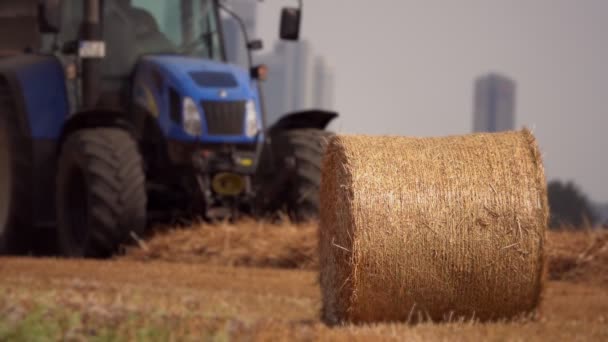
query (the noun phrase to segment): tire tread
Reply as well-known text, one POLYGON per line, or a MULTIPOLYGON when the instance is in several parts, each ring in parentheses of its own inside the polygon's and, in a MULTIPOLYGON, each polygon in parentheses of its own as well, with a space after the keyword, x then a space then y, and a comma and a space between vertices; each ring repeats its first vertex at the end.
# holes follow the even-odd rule
MULTIPOLYGON (((91 201, 89 206, 91 223, 89 229, 90 239, 84 256, 103 257, 109 256, 116 252, 121 245, 129 242, 131 230, 140 235, 143 231, 145 222, 145 210, 147 203, 142 159, 134 140, 126 131, 115 128, 97 128, 78 131, 67 139, 64 148, 73 149, 76 154, 81 153, 84 157, 81 167, 86 174, 91 201)), ((65 246, 65 251, 69 253, 70 246, 65 246)), ((62 230, 61 234, 68 234, 67 230, 62 230)), ((73 151, 66 151, 67 155, 73 151)), ((65 221, 59 224, 66 225, 65 221)))
POLYGON ((319 200, 318 195, 321 178, 322 160, 323 156, 328 140, 334 133, 318 129, 298 129, 282 132, 283 138, 296 162, 295 174, 289 185, 287 197, 287 204, 289 215, 293 221, 300 222, 314 219, 318 216, 319 206, 319 200))

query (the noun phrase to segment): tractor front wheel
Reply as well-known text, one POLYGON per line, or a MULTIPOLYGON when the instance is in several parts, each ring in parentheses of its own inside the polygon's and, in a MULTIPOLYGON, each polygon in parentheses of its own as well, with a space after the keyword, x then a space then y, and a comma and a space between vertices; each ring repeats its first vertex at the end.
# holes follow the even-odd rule
POLYGON ((110 256, 119 250, 120 246, 129 242, 134 234, 141 236, 146 224, 146 210, 147 200, 142 158, 135 141, 127 131, 115 128, 80 129, 66 138, 62 148, 58 167, 56 201, 57 205, 58 239, 61 254, 70 257, 88 257, 101 258, 110 256))

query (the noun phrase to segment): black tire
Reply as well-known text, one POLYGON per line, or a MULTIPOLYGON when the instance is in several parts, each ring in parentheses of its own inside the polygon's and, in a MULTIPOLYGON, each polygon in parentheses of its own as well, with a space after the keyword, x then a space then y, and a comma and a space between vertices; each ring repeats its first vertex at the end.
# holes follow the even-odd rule
POLYGON ((17 109, 6 84, 2 82, 0 86, 0 254, 23 254, 29 252, 29 241, 32 223, 31 213, 32 203, 31 191, 32 179, 32 159, 31 140, 29 136, 26 118, 19 117, 17 109))
POLYGON ((292 221, 299 223, 317 219, 319 214, 319 189, 321 178, 322 159, 328 140, 334 133, 319 129, 297 129, 280 132, 273 140, 273 144, 276 144, 277 157, 284 163, 295 163, 295 168, 293 174, 288 183, 285 192, 283 193, 284 207, 292 221))
POLYGON ((97 128, 80 130, 71 134, 63 144, 58 165, 56 198, 58 227, 58 240, 61 255, 72 257, 82 257, 103 258, 108 257, 119 251, 120 246, 133 241, 132 235, 141 236, 145 228, 147 199, 145 187, 145 178, 142 159, 135 141, 129 133, 119 128, 97 128))

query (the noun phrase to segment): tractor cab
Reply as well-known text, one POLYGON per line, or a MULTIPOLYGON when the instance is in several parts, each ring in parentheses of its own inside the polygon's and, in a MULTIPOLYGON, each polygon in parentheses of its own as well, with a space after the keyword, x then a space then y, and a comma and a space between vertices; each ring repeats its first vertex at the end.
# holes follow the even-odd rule
POLYGON ((39 18, 37 8, 24 1, 17 4, 5 1, 0 3, 0 31, 3 35, 0 41, 0 57, 18 54, 28 50, 33 51, 40 49, 42 42, 41 34, 38 20, 39 18), (10 34, 5 33, 10 32, 10 34))
MULTIPOLYGON (((119 0, 105 0, 100 2, 99 40, 103 45, 103 55, 100 61, 101 92, 100 97, 102 104, 112 103, 117 105, 116 91, 126 91, 130 88, 133 74, 142 58, 149 56, 180 56, 199 60, 203 64, 207 61, 224 62, 223 42, 220 38, 218 19, 219 15, 216 1, 208 0, 199 1, 187 0, 172 1, 168 0, 135 0, 131 1, 119 0)), ((83 30, 85 1, 77 0, 62 0, 58 6, 58 33, 56 38, 65 55, 80 53, 76 49, 81 48, 83 30)), ((125 93, 120 100, 130 99, 125 93)), ((125 107, 126 103, 120 102, 120 106, 125 107)))
MULTIPOLYGON (((270 127, 265 125, 263 102, 258 83, 266 74, 265 66, 251 66, 251 51, 261 46, 259 41, 249 41, 242 19, 218 0, 4 0, 0 6, 0 50, 0 63, 0 141, 0 158, 5 161, 5 170, 0 169, 0 184, 9 189, 0 200, 0 251, 24 241, 26 246, 42 228, 52 231, 61 255, 99 257, 112 255, 123 245, 145 233, 147 227, 162 216, 171 220, 198 217, 207 220, 237 218, 241 215, 270 216, 283 211, 296 221, 314 219, 318 214, 318 192, 322 157, 326 140, 332 134, 325 129, 338 114, 317 109, 288 113, 270 127), (226 62, 219 11, 224 11, 240 24, 247 43, 250 65, 246 69, 226 62)), ((297 8, 286 7, 282 12, 280 38, 289 41, 298 40, 302 5, 297 8)))

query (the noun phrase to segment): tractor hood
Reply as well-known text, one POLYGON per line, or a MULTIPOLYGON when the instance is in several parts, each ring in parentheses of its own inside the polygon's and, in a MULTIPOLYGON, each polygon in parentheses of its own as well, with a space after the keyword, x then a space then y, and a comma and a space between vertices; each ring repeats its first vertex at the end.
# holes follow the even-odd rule
POLYGON ((134 80, 134 100, 155 117, 160 127, 170 139, 182 141, 196 141, 206 143, 253 143, 262 138, 262 115, 257 86, 246 70, 237 66, 200 58, 166 55, 143 56, 138 64, 134 80), (184 116, 184 107, 187 100, 190 106, 196 106, 200 116, 200 131, 193 126, 191 117, 187 125, 184 116))
POLYGON ((224 101, 237 100, 248 100, 256 97, 256 92, 249 76, 244 70, 236 66, 205 59, 180 56, 148 56, 143 58, 143 64, 149 63, 155 65, 164 77, 181 95, 191 97, 196 100, 220 100, 224 101))

